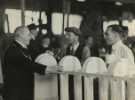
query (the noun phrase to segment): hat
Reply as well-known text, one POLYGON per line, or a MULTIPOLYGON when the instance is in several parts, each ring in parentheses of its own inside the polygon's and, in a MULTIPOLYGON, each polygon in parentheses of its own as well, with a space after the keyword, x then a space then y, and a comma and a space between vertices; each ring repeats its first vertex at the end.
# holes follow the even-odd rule
POLYGON ((30 30, 37 29, 38 25, 37 27, 35 24, 31 24, 27 26, 29 29, 30 30))
POLYGON ((75 27, 69 27, 65 28, 65 31, 68 32, 72 32, 76 35, 80 36, 81 34, 81 33, 80 29, 79 29, 75 27))

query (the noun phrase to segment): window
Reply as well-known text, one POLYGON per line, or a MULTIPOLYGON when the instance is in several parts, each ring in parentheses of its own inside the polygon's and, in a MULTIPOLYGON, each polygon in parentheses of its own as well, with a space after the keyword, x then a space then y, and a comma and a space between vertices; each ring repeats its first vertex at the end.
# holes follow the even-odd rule
MULTIPOLYGON (((52 31, 53 33, 58 35, 62 34, 62 30, 63 26, 62 27, 63 23, 63 14, 61 13, 53 13, 52 16, 52 31)), ((70 14, 69 17, 69 26, 74 26, 78 28, 79 28, 82 20, 82 17, 80 15, 76 15, 70 14)), ((67 21, 66 23, 67 19, 67 15, 65 15, 65 23, 64 24, 66 25, 64 25, 66 28, 67 21)))
POLYGON ((135 36, 135 20, 130 21, 126 20, 123 20, 122 23, 123 26, 127 26, 129 31, 128 32, 128 36, 135 36))
POLYGON ((103 32, 105 32, 108 26, 111 25, 115 24, 119 25, 119 22, 117 20, 113 20, 111 21, 104 21, 103 24, 103 32))
POLYGON ((74 26, 78 28, 79 28, 82 21, 82 16, 76 15, 70 15, 69 18, 69 26, 74 26))
MULTIPOLYGON (((21 10, 13 9, 6 9, 5 12, 8 16, 9 26, 9 32, 12 33, 14 32, 15 28, 21 25, 21 10)), ((39 13, 40 15, 39 11, 35 11, 27 10, 25 12, 25 25, 29 25, 29 24, 33 23, 37 25, 39 25, 38 19, 39 21, 39 13)), ((47 22, 47 17, 45 13, 46 12, 42 12, 41 17, 43 25, 44 24, 48 23, 47 22)), ((5 26, 5 30, 7 33, 7 29, 5 26)))
MULTIPOLYGON (((39 20, 39 16, 40 12, 38 11, 34 11, 26 10, 25 15, 25 25, 29 25, 29 24, 33 23, 37 25, 39 25, 39 21, 37 20, 39 20)), ((42 12, 41 14, 42 24, 46 24, 47 22, 47 17, 45 13, 46 12, 42 12)))
POLYGON ((52 16, 52 31, 53 33, 58 35, 59 33, 59 36, 62 32, 63 18, 63 17, 62 13, 53 13, 52 16))
MULTIPOLYGON (((21 11, 20 10, 12 9, 6 9, 5 12, 8 16, 9 26, 9 32, 12 33, 13 33, 16 27, 21 25, 21 11)), ((4 30, 7 32, 7 29, 4 30)))

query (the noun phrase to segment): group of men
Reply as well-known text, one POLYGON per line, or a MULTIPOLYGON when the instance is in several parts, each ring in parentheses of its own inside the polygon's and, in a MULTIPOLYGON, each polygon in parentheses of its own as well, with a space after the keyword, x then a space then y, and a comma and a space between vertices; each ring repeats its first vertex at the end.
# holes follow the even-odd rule
MULTIPOLYGON (((4 57, 5 65, 3 68, 4 78, 4 89, 3 96, 4 100, 34 100, 34 73, 37 72, 35 73, 45 74, 45 70, 47 66, 35 63, 32 59, 31 56, 28 51, 28 46, 30 43, 30 41, 33 37, 28 27, 22 26, 18 27, 17 27, 14 34, 15 34, 15 37, 13 42, 9 47, 6 52, 4 57)), ((119 57, 120 58, 126 58, 130 61, 128 62, 134 63, 134 57, 132 52, 122 41, 122 34, 123 30, 121 26, 117 25, 111 25, 110 27, 109 25, 104 35, 105 37, 105 39, 108 45, 112 45, 112 50, 111 54, 114 54, 118 60, 119 57)), ((80 60, 81 58, 82 47, 79 42, 79 37, 81 33, 82 32, 78 29, 74 27, 69 27, 64 30, 67 32, 66 37, 69 39, 70 43, 68 47, 67 48, 67 55, 72 55, 78 57, 80 60)))
MULTIPOLYGON (((130 48, 123 43, 123 41, 126 37, 125 27, 118 25, 112 25, 108 26, 108 27, 105 33, 104 34, 104 38, 108 46, 112 46, 111 47, 110 55, 115 55, 116 59, 119 59, 124 58, 128 59, 130 63, 134 63, 134 57, 132 52, 130 48)), ((68 28, 64 31, 68 32, 66 34, 67 38, 69 38, 70 44, 67 48, 67 54, 73 55, 76 56, 81 62, 82 57, 83 45, 82 46, 80 42, 79 44, 79 37, 81 33, 80 31, 73 27, 69 27, 71 28, 68 28)), ((105 55, 106 57, 106 61, 107 59, 107 55, 109 54, 105 53, 107 54, 105 55)), ((109 63, 113 63, 113 59, 112 62, 109 63)), ((98 55, 93 55, 96 56, 98 55)))

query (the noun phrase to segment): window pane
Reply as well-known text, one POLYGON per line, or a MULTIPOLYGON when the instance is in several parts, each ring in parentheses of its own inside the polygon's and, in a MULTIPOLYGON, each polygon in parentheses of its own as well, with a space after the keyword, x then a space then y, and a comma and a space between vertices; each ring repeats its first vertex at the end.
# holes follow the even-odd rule
POLYGON ((112 20, 114 21, 104 21, 103 24, 103 31, 105 32, 108 26, 111 25, 115 24, 119 25, 119 22, 116 20, 112 20))
POLYGON ((69 17, 69 26, 74 26, 78 28, 79 28, 82 21, 82 17, 78 15, 72 15, 72 13, 69 17))
POLYGON ((123 26, 127 26, 129 31, 128 34, 128 36, 135 36, 135 20, 131 21, 125 20, 122 22, 123 26))
POLYGON ((59 33, 59 36, 62 32, 62 27, 63 21, 63 17, 62 13, 53 13, 52 16, 52 31, 53 33, 58 35, 59 33))
MULTIPOLYGON (((15 28, 21 25, 21 10, 13 9, 6 9, 5 12, 8 16, 9 24, 9 32, 12 33, 14 32, 15 28)), ((25 25, 28 25, 33 23, 37 25, 39 25, 39 21, 38 23, 39 17, 39 13, 40 15, 39 11, 35 11, 27 10, 25 12, 25 25)), ((42 19, 42 23, 45 24, 47 23, 47 17, 45 13, 46 12, 42 12, 41 19, 42 19)), ((7 33, 7 29, 5 26, 5 30, 7 33)))
POLYGON ((6 9, 5 12, 8 16, 9 24, 9 31, 10 33, 14 33, 14 31, 16 27, 21 25, 21 10, 11 9, 6 9))
MULTIPOLYGON (((58 35, 59 33, 59 35, 62 34, 62 30, 63 20, 63 14, 61 13, 53 13, 52 16, 52 31, 53 33, 58 35)), ((71 15, 73 14, 69 15, 69 26, 72 27, 70 26, 74 26, 78 28, 79 28, 82 20, 82 17, 78 15, 71 15)), ((64 22, 65 26, 64 24, 65 28, 67 24, 67 15, 65 15, 65 24, 64 22)))

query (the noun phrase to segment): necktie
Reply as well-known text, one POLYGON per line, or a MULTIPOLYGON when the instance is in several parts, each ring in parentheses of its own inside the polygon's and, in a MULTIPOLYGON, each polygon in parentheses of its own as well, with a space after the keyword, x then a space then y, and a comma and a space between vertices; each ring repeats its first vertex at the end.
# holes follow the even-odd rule
POLYGON ((70 47, 70 54, 73 55, 74 55, 74 50, 72 44, 70 47))
POLYGON ((32 59, 28 51, 28 49, 23 48, 22 51, 23 56, 24 56, 30 60, 32 60, 32 59))
POLYGON ((111 45, 107 47, 107 53, 110 54, 111 54, 112 50, 112 46, 111 45))

